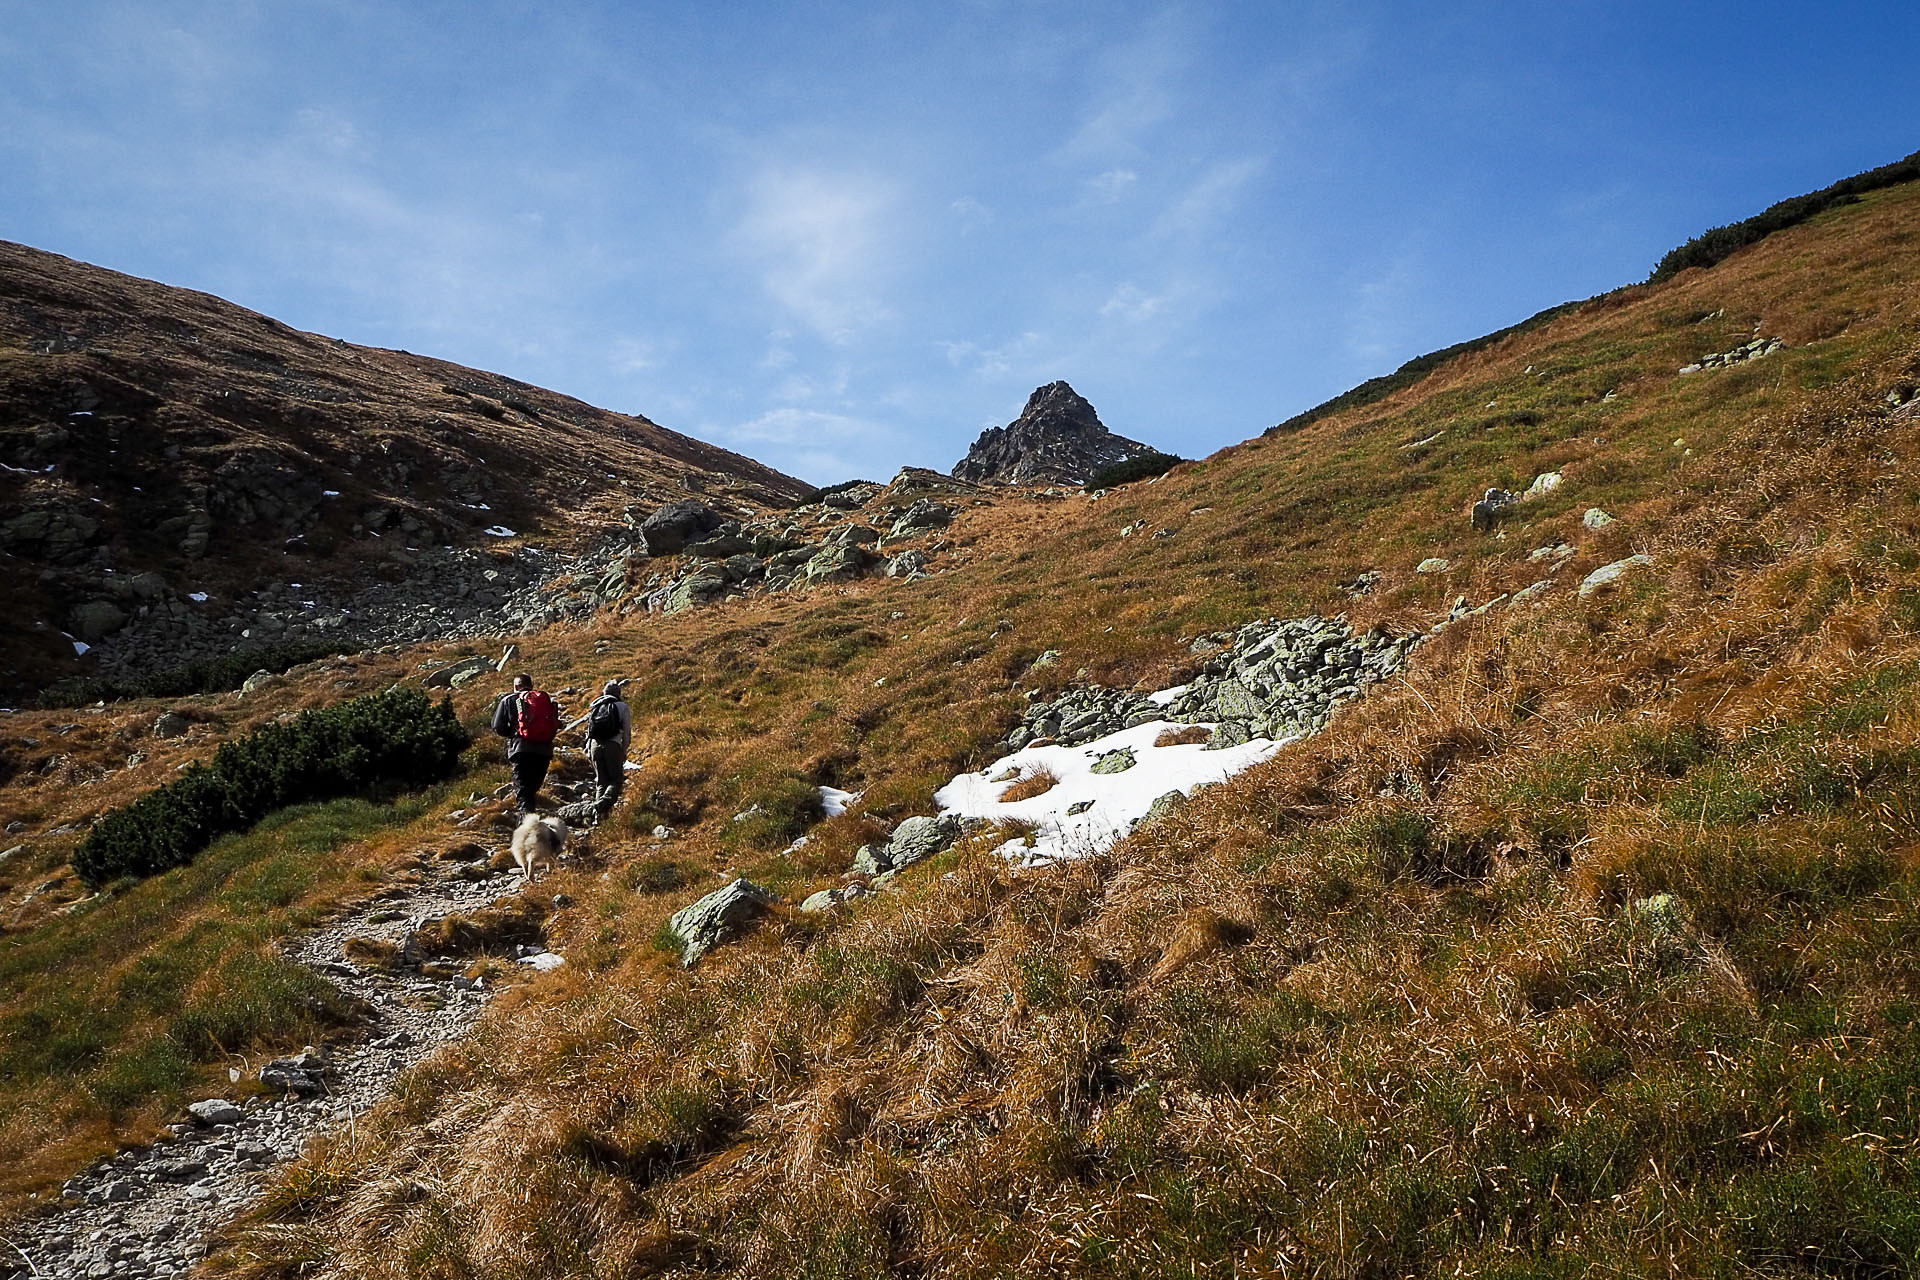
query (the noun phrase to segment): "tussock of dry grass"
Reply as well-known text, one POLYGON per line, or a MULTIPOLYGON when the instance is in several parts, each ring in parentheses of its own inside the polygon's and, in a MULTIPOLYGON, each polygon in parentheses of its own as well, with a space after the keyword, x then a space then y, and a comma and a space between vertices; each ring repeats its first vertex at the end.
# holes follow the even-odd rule
POLYGON ((1061 781, 1056 772, 1044 765, 1036 765, 1031 767, 1002 791, 999 798, 1002 803, 1012 803, 1041 796, 1052 790, 1061 781))

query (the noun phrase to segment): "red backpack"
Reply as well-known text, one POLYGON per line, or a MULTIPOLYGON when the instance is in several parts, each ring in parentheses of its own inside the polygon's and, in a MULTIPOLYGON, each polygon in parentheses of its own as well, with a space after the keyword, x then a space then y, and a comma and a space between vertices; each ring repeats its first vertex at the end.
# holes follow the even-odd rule
POLYGON ((520 694, 517 736, 521 739, 537 743, 551 743, 559 731, 560 717, 557 706, 549 694, 538 689, 520 694))

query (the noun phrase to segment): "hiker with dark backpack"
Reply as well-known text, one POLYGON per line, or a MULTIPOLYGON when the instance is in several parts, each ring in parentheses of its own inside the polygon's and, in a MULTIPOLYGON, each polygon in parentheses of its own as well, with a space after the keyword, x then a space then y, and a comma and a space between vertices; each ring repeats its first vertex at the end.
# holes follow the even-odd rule
POLYGON ((535 811, 537 794, 548 772, 560 723, 559 709, 550 695, 534 688, 530 675, 518 674, 514 678, 512 691, 499 700, 492 719, 492 730, 507 739, 506 756, 512 774, 518 811, 523 815, 535 811))
POLYGON ((609 814, 623 791, 626 760, 631 741, 632 728, 630 708, 620 696, 622 683, 615 679, 604 684, 602 695, 591 704, 585 719, 588 752, 594 767, 596 790, 595 811, 602 821, 609 814))

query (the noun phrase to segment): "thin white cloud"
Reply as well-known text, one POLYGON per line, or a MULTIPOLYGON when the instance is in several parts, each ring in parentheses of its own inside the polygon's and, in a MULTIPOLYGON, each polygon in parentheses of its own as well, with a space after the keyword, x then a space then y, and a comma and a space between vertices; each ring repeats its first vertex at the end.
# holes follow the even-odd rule
POLYGON ((971 196, 955 199, 948 208, 954 214, 963 236, 990 225, 994 220, 993 210, 971 196))
POLYGON ((1099 313, 1103 318, 1124 320, 1130 323, 1141 324, 1151 320, 1163 310, 1169 300, 1167 294, 1150 294, 1129 281, 1119 286, 1100 307, 1099 313))
POLYGON ((1264 169, 1266 162, 1256 157, 1210 164, 1157 219, 1154 230, 1159 235, 1192 235, 1207 231, 1222 217, 1231 211, 1252 179, 1264 169))
POLYGON ((1106 171, 1089 180, 1088 185, 1098 197, 1109 202, 1116 202, 1139 181, 1139 172, 1129 168, 1114 168, 1106 171))
POLYGON ((869 175, 837 174, 805 169, 776 169, 762 172, 747 185, 747 209, 734 228, 733 240, 740 252, 759 268, 764 289, 800 322, 830 342, 845 343, 889 313, 882 294, 896 255, 893 222, 899 199, 892 184, 869 175))
POLYGON ((608 346, 608 367, 614 374, 629 375, 651 371, 659 367, 665 359, 659 344, 650 339, 639 337, 624 337, 615 339, 608 346))
POLYGON ((702 434, 789 473, 818 481, 835 482, 855 474, 863 458, 901 455, 903 443, 895 429, 859 416, 787 405, 773 409, 739 424, 711 427, 702 434))

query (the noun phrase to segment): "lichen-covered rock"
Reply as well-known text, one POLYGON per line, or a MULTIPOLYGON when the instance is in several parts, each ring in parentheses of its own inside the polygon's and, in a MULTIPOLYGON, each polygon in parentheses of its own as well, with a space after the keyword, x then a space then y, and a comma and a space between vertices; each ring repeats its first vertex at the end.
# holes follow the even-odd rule
POLYGON ((156 718, 152 728, 153 737, 167 739, 183 736, 191 729, 191 721, 176 712, 168 711, 156 718))
POLYGON ((960 819, 950 813, 934 817, 911 817, 902 822, 888 843, 887 852, 893 871, 905 868, 943 851, 954 843, 961 831, 960 819))
POLYGON ((769 891, 744 878, 739 878, 672 915, 667 930, 683 942, 682 966, 690 968, 709 950, 734 936, 743 925, 763 912, 776 899, 769 891))
POLYGON ((1655 562, 1650 555, 1641 554, 1623 559, 1594 570, 1581 583, 1578 589, 1578 597, 1583 600, 1614 584, 1635 569, 1651 566, 1655 562))

